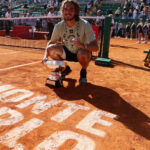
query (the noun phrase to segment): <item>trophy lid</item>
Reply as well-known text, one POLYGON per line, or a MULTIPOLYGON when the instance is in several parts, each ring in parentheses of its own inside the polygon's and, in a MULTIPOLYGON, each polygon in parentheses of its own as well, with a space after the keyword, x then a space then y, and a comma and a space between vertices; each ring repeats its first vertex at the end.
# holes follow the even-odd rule
POLYGON ((54 60, 51 60, 47 61, 43 64, 47 65, 48 68, 53 69, 60 67, 65 67, 66 65, 67 64, 63 61, 54 60))

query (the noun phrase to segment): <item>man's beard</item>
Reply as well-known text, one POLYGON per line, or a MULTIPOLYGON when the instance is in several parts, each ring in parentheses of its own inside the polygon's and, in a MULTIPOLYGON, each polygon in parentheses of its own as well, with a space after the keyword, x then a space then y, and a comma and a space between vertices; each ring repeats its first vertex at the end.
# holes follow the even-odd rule
POLYGON ((70 18, 67 17, 66 19, 64 16, 64 20, 67 21, 71 21, 75 19, 75 16, 74 16, 70 18))

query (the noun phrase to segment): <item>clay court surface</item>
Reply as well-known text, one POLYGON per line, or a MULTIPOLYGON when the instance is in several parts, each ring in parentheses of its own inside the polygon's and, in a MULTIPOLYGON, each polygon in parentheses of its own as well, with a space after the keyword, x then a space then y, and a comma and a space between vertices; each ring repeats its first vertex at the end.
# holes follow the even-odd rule
POLYGON ((18 150, 30 150, 34 149, 39 150, 72 150, 70 149, 79 150, 150 150, 150 68, 146 68, 143 61, 147 55, 143 51, 150 48, 150 43, 146 44, 136 44, 136 40, 128 40, 121 38, 111 38, 109 57, 112 59, 112 66, 110 67, 96 66, 92 60, 88 68, 88 84, 84 86, 79 86, 79 72, 81 67, 78 63, 68 62, 68 63, 72 69, 72 73, 68 75, 66 80, 64 82, 64 88, 51 89, 45 85, 45 80, 49 75, 49 71, 41 62, 44 54, 44 50, 18 48, 2 46, 0 48, 0 150, 7 150, 11 149, 18 150))

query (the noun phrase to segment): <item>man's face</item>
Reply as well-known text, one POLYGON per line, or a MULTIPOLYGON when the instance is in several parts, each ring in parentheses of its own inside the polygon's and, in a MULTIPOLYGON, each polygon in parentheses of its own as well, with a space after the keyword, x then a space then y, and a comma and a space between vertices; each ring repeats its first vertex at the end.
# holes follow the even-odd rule
POLYGON ((68 2, 64 5, 63 12, 64 16, 64 20, 69 21, 76 19, 75 18, 75 8, 73 4, 68 2))

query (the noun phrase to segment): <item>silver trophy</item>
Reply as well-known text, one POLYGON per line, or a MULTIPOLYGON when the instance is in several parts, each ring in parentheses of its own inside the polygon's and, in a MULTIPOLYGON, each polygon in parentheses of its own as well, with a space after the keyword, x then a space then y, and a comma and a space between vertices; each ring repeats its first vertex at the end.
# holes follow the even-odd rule
POLYGON ((65 69, 67 64, 63 61, 51 60, 49 61, 45 61, 44 63, 46 66, 50 71, 50 75, 46 80, 46 84, 47 86, 56 87, 63 87, 63 84, 62 73, 65 69))

